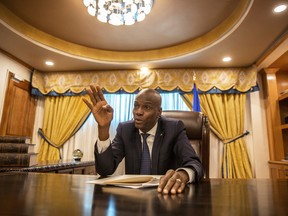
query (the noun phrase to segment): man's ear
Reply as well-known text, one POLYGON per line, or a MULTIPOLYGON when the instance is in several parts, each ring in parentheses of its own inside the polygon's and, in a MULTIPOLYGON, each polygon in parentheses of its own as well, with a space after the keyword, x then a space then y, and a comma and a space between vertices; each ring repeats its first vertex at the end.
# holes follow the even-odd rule
POLYGON ((159 119, 162 113, 162 107, 160 107, 159 110, 159 115, 158 117, 159 119))

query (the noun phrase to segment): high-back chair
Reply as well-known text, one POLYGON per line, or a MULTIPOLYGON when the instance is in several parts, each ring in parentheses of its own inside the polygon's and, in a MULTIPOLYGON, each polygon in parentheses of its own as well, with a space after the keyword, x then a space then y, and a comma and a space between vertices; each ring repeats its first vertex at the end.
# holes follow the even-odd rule
POLYGON ((205 178, 209 179, 209 166, 210 144, 210 125, 208 119, 208 117, 203 114, 203 113, 191 111, 162 111, 162 115, 168 118, 171 118, 181 120, 184 124, 188 138, 190 142, 191 143, 198 154, 201 160, 202 164, 204 168, 204 172, 205 178))

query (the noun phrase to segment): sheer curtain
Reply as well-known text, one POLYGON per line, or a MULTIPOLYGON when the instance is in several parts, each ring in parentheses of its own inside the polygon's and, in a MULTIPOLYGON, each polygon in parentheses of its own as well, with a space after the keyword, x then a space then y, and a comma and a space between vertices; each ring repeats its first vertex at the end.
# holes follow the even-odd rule
MULTIPOLYGON (((63 145, 62 151, 61 153, 63 160, 70 160, 73 158, 72 155, 73 150, 77 149, 81 149, 84 153, 82 161, 89 161, 94 160, 94 145, 97 138, 98 137, 97 124, 92 115, 90 115, 87 120, 79 131, 63 145)), ((110 131, 110 138, 113 139, 115 135, 117 126, 119 122, 130 120, 133 118, 132 112, 135 98, 137 94, 120 93, 122 94, 104 94, 107 101, 114 109, 114 118, 111 124, 110 131)), ((161 93, 162 99, 162 109, 165 110, 190 110, 182 99, 180 94, 176 92, 172 93, 161 93)), ((123 173, 123 170, 119 170, 115 172, 123 173)), ((119 169, 121 169, 121 165, 119 169)))

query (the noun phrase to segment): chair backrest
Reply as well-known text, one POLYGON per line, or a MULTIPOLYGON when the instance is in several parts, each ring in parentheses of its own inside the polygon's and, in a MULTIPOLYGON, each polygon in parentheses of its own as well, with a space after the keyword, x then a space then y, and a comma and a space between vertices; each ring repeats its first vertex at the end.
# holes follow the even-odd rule
POLYGON ((162 111, 162 115, 166 117, 167 118, 171 118, 181 120, 184 124, 188 138, 189 139, 191 143, 195 143, 196 140, 199 144, 198 148, 198 153, 202 163, 204 170, 204 172, 205 178, 209 178, 209 166, 210 144, 210 125, 208 119, 208 117, 203 114, 203 113, 191 111, 162 111))

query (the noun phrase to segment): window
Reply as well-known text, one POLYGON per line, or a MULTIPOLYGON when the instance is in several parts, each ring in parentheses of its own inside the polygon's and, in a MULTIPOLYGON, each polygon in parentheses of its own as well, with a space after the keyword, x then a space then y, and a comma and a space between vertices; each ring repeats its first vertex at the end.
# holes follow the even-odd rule
MULTIPOLYGON (((62 151, 62 156, 63 160, 71 159, 72 153, 74 149, 81 149, 84 153, 83 157, 83 161, 94 160, 94 144, 97 139, 98 135, 97 125, 93 115, 90 115, 87 120, 79 131, 72 137, 68 140, 66 145, 63 146, 62 151)), ((114 117, 110 127, 110 139, 113 139, 116 133, 116 129, 119 122, 121 122, 133 119, 133 113, 134 100, 137 94, 130 94, 103 94, 109 104, 113 107, 114 111, 114 117)), ((175 92, 176 93, 161 93, 162 99, 162 110, 190 110, 182 99, 179 93, 175 92)))

